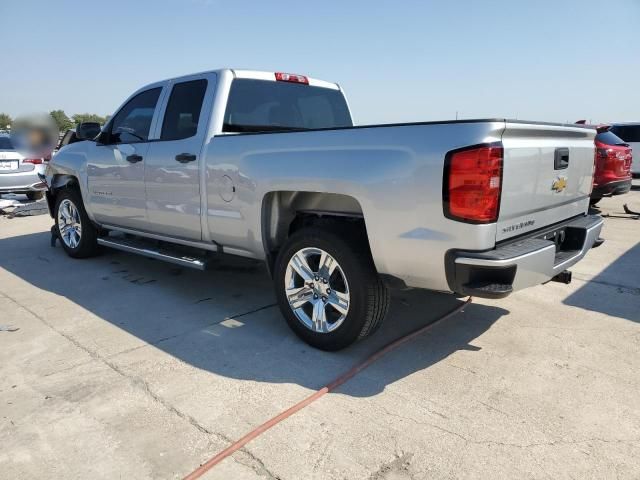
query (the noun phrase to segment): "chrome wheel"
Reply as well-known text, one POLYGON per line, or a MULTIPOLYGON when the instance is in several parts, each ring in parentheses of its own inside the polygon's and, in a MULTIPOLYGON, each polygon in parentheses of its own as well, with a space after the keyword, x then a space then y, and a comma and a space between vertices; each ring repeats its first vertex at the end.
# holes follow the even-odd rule
POLYGON ((80 242, 82 232, 82 228, 79 211, 70 199, 65 199, 59 204, 57 219, 60 236, 66 246, 73 249, 77 248, 80 242))
POLYGON ((285 276, 285 292, 289 305, 297 319, 310 330, 320 333, 328 333, 338 328, 344 321, 349 311, 350 299, 349 287, 345 274, 338 263, 332 256, 322 249, 309 247, 301 249, 292 256, 287 265, 285 276))

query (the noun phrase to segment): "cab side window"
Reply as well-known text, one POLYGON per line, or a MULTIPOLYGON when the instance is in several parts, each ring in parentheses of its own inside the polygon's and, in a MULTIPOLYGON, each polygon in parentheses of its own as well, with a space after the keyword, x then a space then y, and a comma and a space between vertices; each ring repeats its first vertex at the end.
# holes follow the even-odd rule
POLYGON ((201 112, 203 101, 207 86, 207 80, 201 79, 186 82, 176 83, 173 87, 167 106, 164 118, 160 140, 178 140, 191 137, 196 134, 201 112))
POLYGON ((161 87, 157 87, 140 93, 131 99, 113 118, 110 131, 111 143, 135 143, 148 141, 152 119, 161 91, 161 87))

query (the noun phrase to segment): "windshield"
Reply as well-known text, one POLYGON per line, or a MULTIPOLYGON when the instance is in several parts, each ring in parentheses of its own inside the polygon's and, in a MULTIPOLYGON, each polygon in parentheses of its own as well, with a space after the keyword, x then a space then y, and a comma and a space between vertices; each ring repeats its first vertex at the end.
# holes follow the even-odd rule
POLYGON ((13 150, 14 148, 9 137, 4 136, 0 136, 0 150, 13 150))
POLYGON ((305 84, 247 79, 236 79, 232 83, 224 119, 224 132, 248 132, 297 130, 342 127, 352 126, 352 121, 345 98, 339 90, 310 86, 305 84))

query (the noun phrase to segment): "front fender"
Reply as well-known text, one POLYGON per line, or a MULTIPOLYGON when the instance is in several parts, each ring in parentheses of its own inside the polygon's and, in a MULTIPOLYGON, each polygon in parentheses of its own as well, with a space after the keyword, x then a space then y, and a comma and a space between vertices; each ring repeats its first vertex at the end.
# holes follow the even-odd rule
POLYGON ((87 148, 90 142, 86 141, 68 145, 57 152, 49 163, 45 172, 45 176, 46 182, 49 188, 47 192, 47 201, 51 215, 55 206, 55 197, 58 191, 69 186, 74 185, 79 189, 82 197, 85 209, 90 219, 94 219, 88 200, 87 165, 87 148))

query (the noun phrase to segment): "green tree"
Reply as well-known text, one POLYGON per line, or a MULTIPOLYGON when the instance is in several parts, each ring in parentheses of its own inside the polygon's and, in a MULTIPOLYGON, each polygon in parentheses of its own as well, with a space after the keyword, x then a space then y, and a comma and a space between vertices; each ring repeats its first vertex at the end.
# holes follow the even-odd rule
POLYGON ((63 110, 55 110, 50 112, 50 116, 54 119, 58 129, 60 132, 64 132, 69 129, 74 127, 74 125, 71 119, 67 116, 63 110))
POLYGON ((5 129, 12 124, 12 119, 8 114, 4 113, 0 113, 0 130, 4 130, 5 129))
POLYGON ((96 114, 86 113, 81 113, 72 115, 73 121, 76 125, 83 122, 97 122, 103 125, 106 121, 106 118, 102 116, 96 114))

